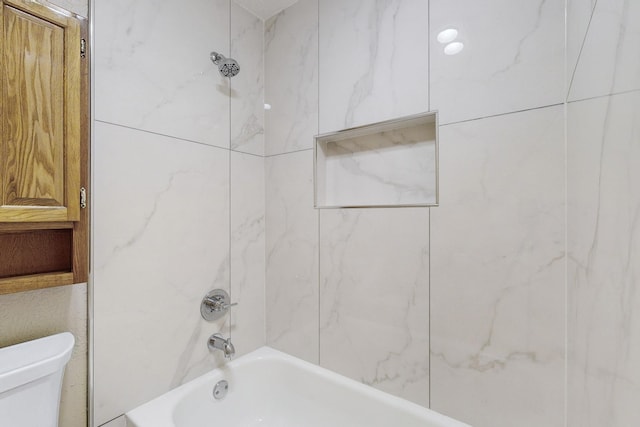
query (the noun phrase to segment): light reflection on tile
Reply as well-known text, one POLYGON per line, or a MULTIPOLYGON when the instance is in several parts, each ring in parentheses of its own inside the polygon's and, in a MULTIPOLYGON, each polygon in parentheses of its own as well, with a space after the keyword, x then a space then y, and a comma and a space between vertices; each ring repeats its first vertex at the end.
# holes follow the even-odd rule
POLYGON ((493 0, 480 2, 473 0, 430 0, 431 46, 430 77, 431 109, 440 111, 440 123, 444 124, 561 103, 564 98, 564 2, 560 0, 519 0, 507 1, 493 0), (447 28, 455 28, 459 30, 458 40, 466 45, 461 53, 451 56, 443 54, 443 45, 437 41, 437 33, 447 28))

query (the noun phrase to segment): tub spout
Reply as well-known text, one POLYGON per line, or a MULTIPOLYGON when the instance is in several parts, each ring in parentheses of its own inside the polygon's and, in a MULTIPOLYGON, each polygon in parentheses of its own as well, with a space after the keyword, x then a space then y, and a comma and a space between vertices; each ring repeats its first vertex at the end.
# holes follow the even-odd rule
POLYGON ((231 359, 235 354, 235 349, 232 343, 230 338, 225 340, 221 334, 213 334, 209 339, 208 344, 208 348, 212 351, 217 349, 223 351, 225 359, 231 359))

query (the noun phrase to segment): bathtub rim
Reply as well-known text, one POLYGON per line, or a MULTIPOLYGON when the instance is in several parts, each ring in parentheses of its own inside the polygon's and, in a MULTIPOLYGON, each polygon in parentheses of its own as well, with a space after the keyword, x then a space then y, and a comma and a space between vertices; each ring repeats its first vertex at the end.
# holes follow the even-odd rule
POLYGON ((128 427, 176 427, 173 421, 174 410, 182 399, 190 393, 192 389, 205 385, 218 376, 225 377, 224 369, 235 369, 260 360, 276 360, 285 362, 316 375, 327 378, 331 381, 360 393, 375 401, 383 400, 392 406, 419 416, 427 414, 434 423, 441 423, 443 427, 471 427, 471 426, 430 409, 362 383, 330 370, 280 351, 268 346, 263 346, 255 350, 239 357, 216 368, 126 412, 124 416, 128 427))

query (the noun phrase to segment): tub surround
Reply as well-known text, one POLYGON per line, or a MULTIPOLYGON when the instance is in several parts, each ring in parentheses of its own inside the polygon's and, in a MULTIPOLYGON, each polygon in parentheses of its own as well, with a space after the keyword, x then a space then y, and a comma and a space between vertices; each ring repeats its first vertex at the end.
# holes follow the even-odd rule
POLYGON ((637 404, 640 394, 640 372, 638 368, 640 357, 640 322, 637 315, 640 299, 637 289, 640 270, 640 243, 638 227, 640 203, 637 187, 640 177, 640 145, 638 141, 640 117, 640 90, 628 93, 569 103, 568 110, 569 153, 568 176, 569 194, 568 209, 570 221, 568 225, 569 247, 569 334, 568 409, 569 425, 585 427, 634 425, 640 417, 640 409, 637 404))
POLYGON ((128 2, 94 0, 95 32, 94 211, 94 425, 101 426, 127 411, 223 363, 223 357, 208 353, 207 338, 216 331, 232 337, 239 356, 264 344, 264 188, 262 184, 262 134, 262 21, 230 1, 194 1, 187 5, 171 4, 157 5, 154 1, 128 2), (199 303, 206 293, 215 288, 224 288, 239 305, 231 310, 231 315, 211 324, 200 318, 199 303), (208 57, 213 49, 243 61, 241 78, 231 81, 221 76, 208 57))
MULTIPOLYGON (((633 316, 635 266, 615 261, 637 259, 636 199, 632 197, 637 143, 638 78, 638 7, 629 1, 568 0, 565 47, 564 0, 483 1, 405 0, 378 1, 300 0, 265 21, 261 41, 261 22, 233 2, 195 3, 179 11, 170 5, 158 8, 149 0, 129 4, 96 0, 96 75, 97 149, 106 153, 95 179, 103 185, 95 201, 113 215, 101 217, 102 237, 95 242, 96 289, 104 298, 95 318, 103 349, 122 344, 112 328, 119 318, 139 319, 127 334, 126 366, 146 367, 135 374, 141 396, 149 400, 219 363, 204 352, 207 333, 230 332, 239 354, 267 345, 479 427, 601 427, 626 427, 640 416, 632 404, 640 399, 634 368, 638 323, 633 316), (313 208, 313 135, 431 110, 440 111, 440 207, 429 208, 319 211, 313 208), (198 324, 197 304, 207 290, 225 286, 238 305, 225 325, 198 324), (162 315, 169 334, 159 338, 159 345, 179 344, 152 374, 145 361, 152 352, 144 334, 162 315), (220 79, 207 53, 227 46, 243 67, 238 80, 220 79), (465 47, 458 55, 445 55, 436 35, 446 28, 456 28, 465 47), (133 185, 120 178, 111 190, 111 171, 122 169, 133 185), (156 307, 143 305, 152 290, 164 298, 156 307), (181 30, 166 40, 168 19, 181 30), (122 209, 122 201, 137 207, 131 212, 122 209), (271 110, 262 110, 261 90, 271 110), (156 283, 143 283, 150 270, 156 283), (150 177, 139 179, 143 163, 150 177), (105 89, 123 80, 123 88, 105 89), (192 221, 175 222, 179 214, 192 221), (166 231, 177 226, 181 236, 166 231)), ((96 383, 99 423, 114 419, 143 400, 96 383)), ((108 378, 117 368, 105 361, 96 364, 96 374, 108 378)))
POLYGON ((440 123, 444 124, 559 104, 564 101, 564 0, 519 0, 507 2, 492 0, 481 2, 470 0, 430 0, 430 71, 431 109, 440 111, 440 123), (467 45, 461 54, 451 56, 444 54, 443 45, 437 41, 437 33, 447 28, 459 29, 458 39, 467 45))
POLYGON ((265 154, 269 156, 313 148, 313 138, 318 132, 318 99, 319 95, 318 78, 318 0, 299 0, 297 3, 265 21, 265 102, 271 104, 272 110, 265 111, 265 154))
POLYGON ((558 106, 441 127, 441 206, 431 210, 431 407, 478 426, 562 426, 564 417, 563 399, 564 365, 564 203, 563 108, 558 106))
POLYGON ((429 208, 406 208, 402 209, 370 209, 322 210, 320 217, 320 365, 379 389, 425 406, 429 403, 429 324, 429 208))

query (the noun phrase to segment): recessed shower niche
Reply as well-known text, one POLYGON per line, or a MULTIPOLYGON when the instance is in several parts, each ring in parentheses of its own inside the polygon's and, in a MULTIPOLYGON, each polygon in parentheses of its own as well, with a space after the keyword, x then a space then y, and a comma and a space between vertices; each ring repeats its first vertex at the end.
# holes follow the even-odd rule
POLYGON ((436 112, 429 112, 315 136, 314 158, 315 208, 438 206, 438 125, 436 112))

